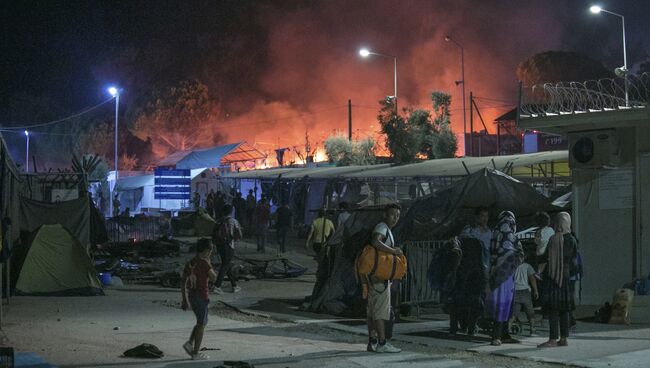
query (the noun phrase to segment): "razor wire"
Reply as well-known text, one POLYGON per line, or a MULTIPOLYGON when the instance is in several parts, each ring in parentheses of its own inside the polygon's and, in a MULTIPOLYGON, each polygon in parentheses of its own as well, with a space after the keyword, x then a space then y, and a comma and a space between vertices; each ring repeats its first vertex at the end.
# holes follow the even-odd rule
POLYGON ((650 105, 650 72, 637 75, 631 75, 624 78, 609 78, 579 82, 562 82, 537 84, 530 87, 523 87, 520 106, 520 116, 526 118, 608 111, 644 108, 650 105))

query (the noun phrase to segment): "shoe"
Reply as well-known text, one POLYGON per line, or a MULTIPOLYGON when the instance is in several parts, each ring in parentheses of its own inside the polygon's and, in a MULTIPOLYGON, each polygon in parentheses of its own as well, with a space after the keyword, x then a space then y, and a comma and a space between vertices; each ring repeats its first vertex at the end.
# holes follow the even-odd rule
POLYGON ((568 346, 568 342, 567 339, 561 339, 557 342, 557 346, 564 347, 568 346))
POLYGON ((187 342, 183 344, 183 348, 187 354, 191 356, 193 355, 192 350, 193 352, 193 345, 189 342, 191 341, 187 341, 187 342))
POLYGON ((224 293, 224 291, 219 287, 215 287, 214 291, 215 293, 220 295, 224 293))
POLYGON ((197 353, 192 355, 192 360, 208 360, 210 357, 202 353, 197 353))
POLYGON ((233 286, 232 292, 235 293, 239 292, 241 291, 241 287, 235 286, 234 288, 233 286))
POLYGON ((495 339, 491 341, 491 345, 494 346, 501 346, 502 344, 501 340, 497 339, 495 339))
POLYGON ((367 352, 376 352, 378 343, 368 342, 367 348, 367 352))
POLYGON ((375 351, 378 353, 400 353, 402 349, 392 346, 388 341, 383 344, 384 345, 378 344, 375 351))
POLYGON ((539 348, 553 348, 558 346, 557 341, 553 340, 550 340, 546 342, 538 345, 536 346, 539 348))

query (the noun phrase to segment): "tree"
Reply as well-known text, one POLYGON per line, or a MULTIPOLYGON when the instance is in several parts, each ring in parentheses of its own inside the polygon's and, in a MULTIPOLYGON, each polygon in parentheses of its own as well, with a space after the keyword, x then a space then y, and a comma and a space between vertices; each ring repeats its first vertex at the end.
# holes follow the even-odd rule
POLYGON ((376 160, 374 153, 374 140, 370 137, 357 141, 349 141, 344 135, 336 135, 328 137, 324 144, 327 155, 330 161, 335 163, 339 166, 360 165, 367 165, 374 164, 376 160))
POLYGON ((380 101, 381 108, 378 116, 378 120, 381 126, 381 132, 386 135, 386 145, 391 154, 392 158, 395 163, 406 163, 414 161, 416 155, 419 151, 421 147, 421 141, 417 135, 413 131, 402 117, 396 113, 392 100, 386 100, 380 101))
POLYGON ((580 54, 574 52, 554 51, 547 51, 532 56, 518 65, 516 72, 518 78, 524 85, 529 87, 537 84, 549 82, 567 82, 576 81, 580 82, 613 77, 612 72, 608 71, 601 63, 580 54))
POLYGON ((434 158, 452 158, 454 157, 458 147, 457 139, 450 127, 450 116, 451 96, 444 92, 438 91, 434 91, 431 95, 433 111, 435 115, 434 122, 434 133, 432 143, 434 158))
POLYGON ((391 153, 395 163, 404 163, 411 162, 419 158, 425 158, 429 159, 454 157, 457 147, 457 140, 450 127, 450 114, 451 96, 447 93, 436 91, 431 94, 434 115, 433 119, 430 112, 422 109, 413 110, 407 108, 408 116, 406 120, 394 112, 393 106, 389 101, 381 102, 382 106, 378 118, 382 128, 382 133, 386 134, 387 147, 391 153))
POLYGON ((155 91, 143 109, 138 113, 133 128, 133 133, 142 140, 151 140, 152 150, 155 156, 163 157, 173 152, 188 150, 197 147, 213 145, 219 143, 223 137, 215 128, 215 124, 220 114, 219 106, 210 99, 207 87, 197 80, 187 80, 167 88, 155 91))

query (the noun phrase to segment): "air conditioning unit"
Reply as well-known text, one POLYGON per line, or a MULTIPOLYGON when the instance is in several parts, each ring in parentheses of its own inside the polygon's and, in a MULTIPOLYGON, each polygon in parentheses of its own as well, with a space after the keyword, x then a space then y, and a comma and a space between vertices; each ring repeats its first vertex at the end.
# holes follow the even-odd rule
POLYGON ((614 167, 619 165, 620 161, 620 148, 617 133, 613 128, 608 130, 600 130, 576 132, 570 133, 569 161, 570 167, 575 169, 588 168, 614 167))

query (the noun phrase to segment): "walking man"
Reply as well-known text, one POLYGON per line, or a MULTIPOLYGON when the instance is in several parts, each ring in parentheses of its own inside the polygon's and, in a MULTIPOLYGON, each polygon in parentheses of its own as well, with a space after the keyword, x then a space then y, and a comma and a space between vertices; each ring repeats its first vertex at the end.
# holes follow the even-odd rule
POLYGON ((232 263, 235 251, 235 242, 242 238, 242 233, 241 226, 237 220, 231 216, 233 208, 232 205, 224 205, 222 211, 222 215, 216 223, 213 232, 213 241, 215 245, 221 261, 221 266, 215 284, 215 292, 222 295, 223 291, 221 288, 224 278, 227 274, 231 283, 233 293, 239 292, 242 289, 236 285, 236 278, 232 272, 232 263))
POLYGON ((208 280, 215 281, 217 276, 212 268, 210 261, 213 246, 210 240, 206 238, 202 238, 197 243, 197 252, 196 256, 186 263, 183 273, 181 284, 182 300, 181 308, 184 310, 191 308, 195 315, 197 320, 189 339, 183 346, 183 349, 191 356, 192 360, 206 360, 210 357, 200 353, 200 349, 205 327, 208 321, 208 308, 209 304, 208 287, 208 280))
MULTIPOLYGON (((369 340, 367 348, 368 351, 380 353, 398 353, 402 350, 394 346, 387 342, 385 324, 390 320, 391 306, 391 282, 376 279, 372 276, 366 278, 363 288, 363 296, 367 301, 367 320, 369 336, 369 340)), ((391 230, 397 223, 400 217, 401 207, 397 204, 390 204, 385 207, 384 214, 384 220, 376 225, 373 231, 371 245, 380 251, 397 255, 401 255, 402 251, 396 247, 395 241, 391 230)))
POLYGON ((276 219, 276 223, 278 239, 277 239, 279 246, 279 253, 286 253, 286 241, 288 233, 292 227, 292 214, 287 203, 278 208, 275 213, 276 219))
POLYGON ((261 253, 265 253, 265 249, 267 240, 268 232, 270 221, 270 207, 267 203, 266 199, 262 198, 257 206, 254 211, 254 222, 256 227, 257 239, 257 251, 261 253))

